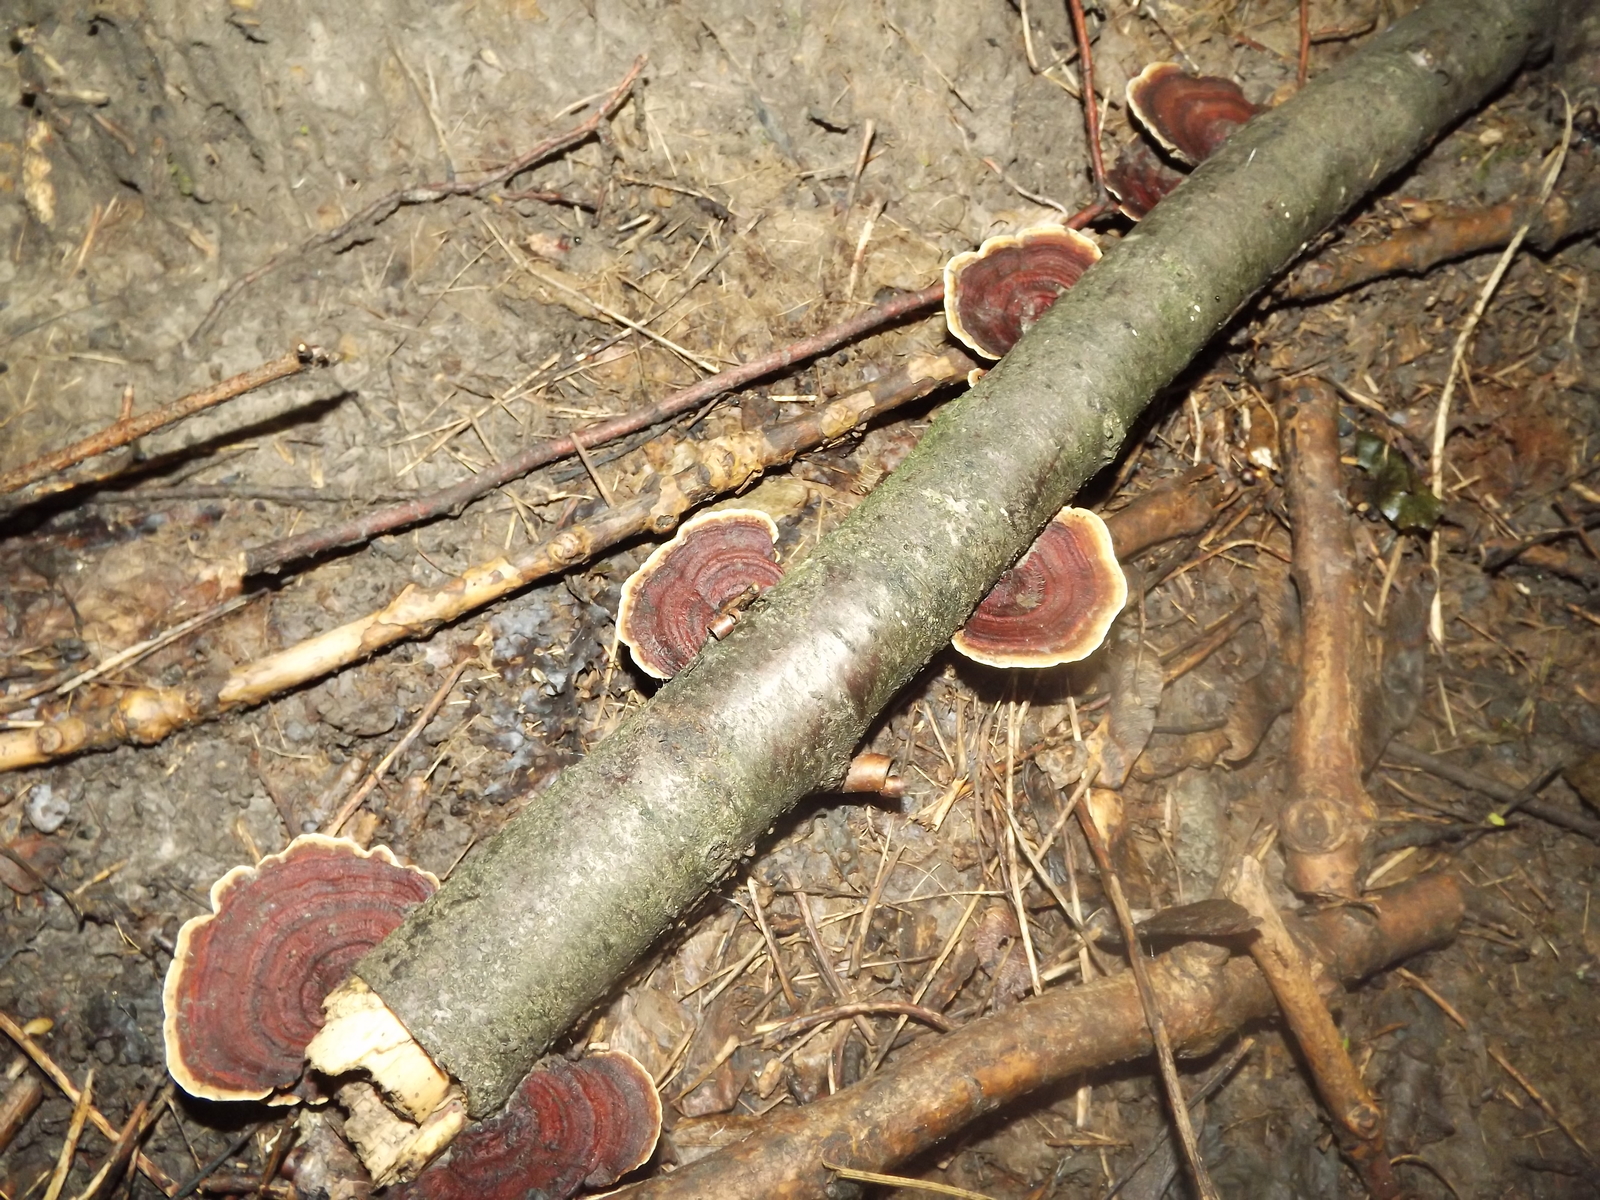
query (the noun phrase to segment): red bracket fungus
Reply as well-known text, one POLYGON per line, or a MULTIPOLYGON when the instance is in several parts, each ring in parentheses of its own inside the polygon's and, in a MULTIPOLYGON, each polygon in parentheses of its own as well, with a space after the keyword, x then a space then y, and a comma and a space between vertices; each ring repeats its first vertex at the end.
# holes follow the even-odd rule
POLYGON ((1152 63, 1127 84, 1127 103, 1138 120, 1166 149, 1193 165, 1208 158, 1234 131, 1261 111, 1233 82, 1222 77, 1189 75, 1172 62, 1152 63))
POLYGON ((978 354, 991 359, 1001 359, 1066 289, 1070 288, 1101 255, 1095 243, 1079 232, 1051 223, 988 239, 975 251, 962 252, 950 259, 945 268, 945 311, 950 332, 978 354))
POLYGON ((583 1187, 605 1187, 646 1162, 653 1153, 661 1127, 662 1107, 654 1081, 640 1063, 623 1052, 606 1050, 574 1062, 561 1061, 529 1073, 501 1113, 466 1130, 452 1142, 447 1155, 433 1163, 412 1182, 391 1188, 385 1195, 394 1200, 563 1200, 583 1187))
POLYGON ((1124 146, 1106 177, 1107 187, 1117 199, 1119 210, 1131 220, 1139 221, 1163 198, 1183 182, 1186 176, 1163 161, 1144 139, 1137 139, 1124 146))
POLYGON ((736 610, 776 583, 783 573, 774 549, 779 530, 770 516, 758 510, 734 508, 704 512, 684 523, 674 538, 658 547, 624 585, 618 616, 619 638, 628 645, 639 667, 654 678, 669 679, 686 667, 712 635, 723 636, 736 610))
POLYGON ((164 985, 164 1033, 168 1069, 174 1080, 189 1094, 212 1100, 265 1100, 274 1104, 294 1104, 304 1097, 293 1092, 303 1073, 305 1047, 324 1022, 323 998, 347 976, 358 959, 401 923, 406 913, 437 890, 438 880, 427 872, 400 864, 386 847, 365 850, 354 842, 314 834, 297 837, 283 852, 265 857, 255 866, 230 869, 211 889, 212 913, 193 918, 181 928, 164 985))
POLYGON ((1014 567, 1005 573, 951 641, 956 651, 988 666, 1042 668, 1084 659, 1102 644, 1111 624, 1126 602, 1127 584, 1104 521, 1092 511, 1067 506, 1058 513, 1014 567))

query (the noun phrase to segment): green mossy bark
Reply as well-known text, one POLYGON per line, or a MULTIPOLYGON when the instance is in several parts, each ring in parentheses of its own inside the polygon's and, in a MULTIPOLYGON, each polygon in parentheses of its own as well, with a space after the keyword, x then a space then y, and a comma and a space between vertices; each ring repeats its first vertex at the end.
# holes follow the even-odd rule
POLYGON ((496 1110, 526 1071, 684 911, 725 875, 798 797, 838 782, 866 726, 947 641, 995 580, 1087 478, 1113 458, 1135 417, 1247 300, 1331 222, 1513 74, 1576 0, 1435 0, 1381 35, 1286 104, 1252 121, 1083 278, 970 394, 946 409, 907 461, 723 640, 538 797, 357 968, 440 1065, 463 1084, 474 1116, 496 1110))

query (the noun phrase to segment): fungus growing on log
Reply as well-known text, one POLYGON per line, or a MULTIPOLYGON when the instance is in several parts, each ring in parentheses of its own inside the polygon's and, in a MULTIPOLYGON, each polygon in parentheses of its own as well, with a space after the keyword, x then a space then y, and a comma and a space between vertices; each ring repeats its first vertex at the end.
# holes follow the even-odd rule
POLYGON ((945 268, 945 311, 950 332, 977 353, 991 359, 1002 358, 1063 292, 1071 287, 1101 255, 1095 243, 1079 232, 1056 225, 1044 225, 986 239, 976 251, 963 252, 950 259, 945 268))
POLYGON ((1090 510, 1068 507, 1059 512, 1015 566, 1006 572, 951 641, 956 651, 988 666, 1042 668, 1084 659, 1102 644, 1111 624, 1126 602, 1127 585, 1104 520, 1090 510))
POLYGON ((639 668, 657 679, 670 679, 689 664, 716 629, 718 637, 737 611, 780 579, 783 570, 776 560, 777 525, 766 513, 749 509, 723 509, 702 513, 684 523, 674 538, 658 547, 623 586, 618 618, 619 638, 628 645, 639 668))
POLYGON ((1204 161, 1239 127, 1261 111, 1232 81, 1220 77, 1189 75, 1172 62, 1152 63, 1127 84, 1127 104, 1139 121, 1166 149, 1193 165, 1204 161))
POLYGON ((652 1156, 661 1127, 662 1107, 653 1079, 640 1063, 625 1053, 607 1050, 574 1062, 561 1061, 531 1072, 513 1094, 503 1112, 464 1131, 451 1145, 447 1156, 432 1164, 412 1182, 391 1188, 385 1195, 394 1200, 521 1200, 525 1197, 564 1200, 582 1187, 603 1188, 644 1163, 652 1156))
POLYGON ((1142 139, 1136 139, 1124 146, 1106 177, 1107 187, 1117 199, 1119 210, 1131 220, 1139 221, 1165 196, 1182 183, 1186 176, 1169 165, 1142 139))
POLYGON ((193 918, 181 928, 164 985, 164 1033, 168 1071, 189 1094, 212 1100, 266 1100, 274 1105, 298 1103, 306 1046, 324 1022, 323 998, 347 976, 358 959, 401 924, 406 913, 435 892, 439 880, 425 871, 400 865, 387 847, 365 850, 354 842, 314 834, 297 837, 287 848, 252 867, 235 867, 211 887, 212 913, 193 918))

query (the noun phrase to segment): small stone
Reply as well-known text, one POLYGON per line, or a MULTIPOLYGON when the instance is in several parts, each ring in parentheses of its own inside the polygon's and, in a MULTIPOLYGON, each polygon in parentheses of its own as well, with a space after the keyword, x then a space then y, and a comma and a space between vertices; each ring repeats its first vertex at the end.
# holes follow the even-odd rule
POLYGON ((51 784, 40 784, 33 789, 25 803, 25 812, 30 824, 40 833, 51 834, 58 830, 70 814, 70 805, 65 797, 57 797, 51 784))

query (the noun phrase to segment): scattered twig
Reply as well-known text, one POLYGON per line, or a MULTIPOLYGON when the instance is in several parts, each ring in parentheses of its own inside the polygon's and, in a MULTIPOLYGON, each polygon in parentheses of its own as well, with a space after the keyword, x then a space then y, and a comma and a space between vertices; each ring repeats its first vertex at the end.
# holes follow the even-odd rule
MULTIPOLYGON (((79 1090, 67 1075, 24 1029, 3 1012, 0 1012, 0 1031, 6 1034, 58 1088, 72 1104, 77 1104, 80 1096, 79 1090)), ((135 1163, 142 1174, 165 1195, 170 1197, 174 1195, 176 1184, 166 1172, 141 1152, 136 1154, 135 1163)), ((119 1132, 92 1104, 87 1108, 88 1119, 98 1131, 114 1144, 119 1139, 119 1132)))
POLYGON ((1539 1091, 1509 1060, 1501 1050, 1489 1045, 1487 1052, 1523 1089, 1552 1121, 1560 1128, 1591 1163, 1597 1163, 1596 1158, 1572 1126, 1539 1091))
MULTIPOLYGON (((1538 211, 1549 199, 1565 162, 1573 133, 1573 112, 1570 100, 1563 94, 1565 105, 1565 123, 1561 143, 1553 154, 1539 193, 1536 210, 1520 225, 1483 285, 1475 302, 1455 341, 1445 381, 1436 410, 1431 448, 1431 487, 1436 498, 1444 499, 1444 456, 1452 397, 1469 346, 1493 296, 1532 227, 1538 211)), ((1443 646, 1444 638, 1439 560, 1440 534, 1437 527, 1430 536, 1430 567, 1436 583, 1430 606, 1429 631, 1435 645, 1443 646)))
POLYGON ((187 1181, 172 1194, 172 1200, 184 1200, 198 1190, 209 1177, 229 1160, 239 1154, 255 1135, 256 1127, 252 1126, 239 1135, 225 1150, 206 1163, 187 1181))
POLYGON ((1109 195, 1101 145, 1099 102, 1096 90, 1092 54, 1082 0, 1068 0, 1068 7, 1082 65, 1082 97, 1096 198, 1093 206, 1103 211, 1109 195))
POLYGON ((1506 805, 1544 821, 1600 841, 1600 822, 1582 814, 1524 793, 1524 789, 1515 788, 1492 779, 1478 772, 1398 741, 1392 741, 1384 751, 1385 757, 1399 764, 1417 768, 1506 805))
POLYGON ((43 1200, 58 1200, 74 1161, 79 1140, 86 1122, 89 1109, 95 1072, 92 1066, 86 1072, 83 1085, 75 1101, 65 1138, 53 1172, 43 1195, 43 1200))
POLYGON ((1176 1065, 1172 1043, 1139 941, 1130 909, 1101 831, 1088 807, 1079 805, 1077 812, 1081 830, 1096 862, 1103 886, 1118 919, 1141 1006, 1149 1027, 1171 1113, 1192 1179, 1203 1200, 1220 1200, 1220 1196, 1205 1167, 1176 1065))
POLYGON ((362 543, 382 534, 440 516, 459 513, 469 502, 543 465, 576 454, 580 443, 586 450, 696 410, 709 401, 759 379, 826 352, 839 345, 942 303, 942 283, 919 292, 907 293, 809 337, 790 344, 746 364, 719 372, 667 397, 655 405, 593 424, 566 436, 544 440, 445 489, 386 508, 374 510, 352 520, 258 546, 246 554, 246 574, 273 572, 290 563, 341 547, 362 543))
MULTIPOLYGON (((1215 1094, 1245 1059, 1256 1043, 1256 1038, 1248 1036, 1241 1040, 1222 1062, 1195 1089, 1187 1101, 1192 1111, 1215 1094)), ((1152 1141, 1127 1169, 1106 1194, 1104 1200, 1113 1200, 1167 1140, 1164 1133, 1156 1140, 1152 1141)))
POLYGON ((952 1026, 943 1015, 929 1008, 901 1001, 882 1000, 878 1001, 854 1001, 779 1021, 758 1026, 751 1032, 776 1037, 786 1037, 820 1025, 867 1015, 897 1015, 916 1020, 943 1033, 949 1032, 952 1026))
MULTIPOLYGON (((0 494, 10 494, 94 457, 119 448, 186 417, 275 382, 333 362, 333 356, 322 348, 302 343, 280 357, 136 417, 126 414, 96 433, 0 475, 0 494)), ((21 499, 24 504, 53 493, 57 488, 42 488, 21 499)))
POLYGON ((192 344, 207 332, 224 309, 246 288, 284 264, 322 247, 346 243, 363 231, 379 224, 403 206, 434 202, 452 196, 479 196, 535 165, 594 136, 603 122, 615 113, 627 99, 647 59, 642 55, 636 59, 623 79, 607 94, 591 116, 570 129, 546 139, 513 161, 474 182, 449 181, 396 190, 376 199, 338 227, 316 235, 297 246, 278 253, 222 290, 185 343, 192 344))
POLYGON ((409 746, 435 716, 466 669, 474 660, 469 659, 458 663, 424 706, 400 740, 372 769, 359 787, 349 796, 336 814, 326 822, 323 833, 333 836, 339 835, 347 822, 376 787, 389 768, 409 746))

